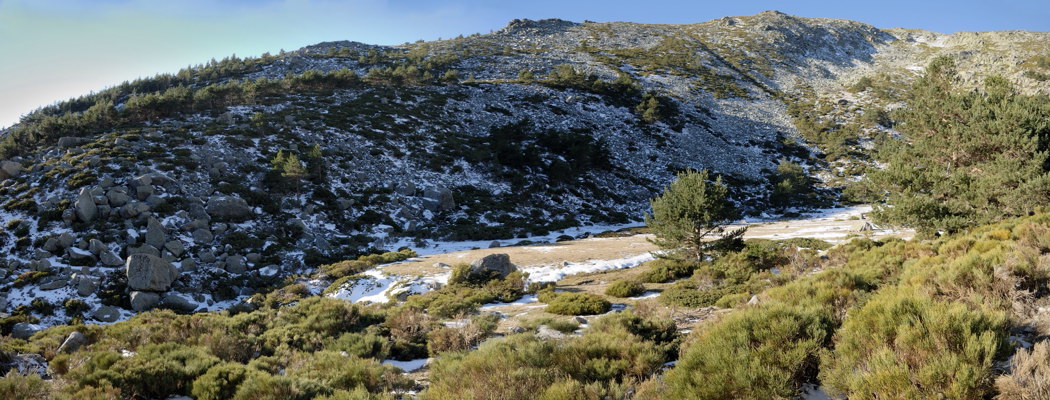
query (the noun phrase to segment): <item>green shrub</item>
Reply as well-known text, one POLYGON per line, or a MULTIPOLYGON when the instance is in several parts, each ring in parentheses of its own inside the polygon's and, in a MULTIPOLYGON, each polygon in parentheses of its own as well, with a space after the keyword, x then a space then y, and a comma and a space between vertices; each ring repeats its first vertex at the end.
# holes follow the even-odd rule
POLYGON ((212 367, 204 374, 193 381, 192 386, 192 394, 195 399, 200 400, 223 400, 232 398, 237 391, 239 385, 251 376, 251 371, 241 364, 237 363, 222 363, 212 367))
POLYGON ((682 281, 675 284, 663 290, 658 298, 660 302, 667 305, 687 307, 704 307, 714 305, 724 296, 742 293, 748 293, 751 288, 747 285, 731 285, 700 290, 695 282, 691 281, 682 281))
POLYGON ((45 271, 28 271, 21 274, 15 279, 13 283, 14 287, 19 288, 23 287, 30 284, 38 282, 42 278, 49 276, 53 274, 53 270, 49 270, 45 271))
POLYGON ((832 335, 833 324, 820 309, 803 309, 774 306, 753 309, 735 313, 704 331, 683 353, 677 364, 665 377, 669 398, 692 399, 717 398, 742 398, 761 399, 794 397, 801 385, 815 377, 819 351, 832 335))
POLYGON ((836 335, 835 348, 822 357, 821 381, 830 392, 846 395, 853 399, 900 398, 929 398, 942 397, 962 399, 986 398, 992 393, 993 361, 1003 348, 1008 326, 1007 315, 998 311, 988 311, 955 302, 936 301, 924 296, 910 293, 905 288, 881 292, 848 318, 836 335))
POLYGON ((474 284, 467 284, 447 285, 441 289, 421 294, 409 296, 404 306, 420 309, 425 309, 429 314, 446 318, 450 318, 462 313, 474 312, 481 305, 494 302, 510 302, 519 299, 524 293, 524 277, 521 272, 515 271, 503 279, 490 280, 482 285, 474 284))
POLYGON ((697 264, 683 261, 668 259, 658 259, 645 263, 649 268, 639 276, 639 280, 646 283, 662 283, 684 278, 691 276, 697 267, 697 264))
POLYGON ((539 295, 539 300, 548 304, 545 311, 550 313, 564 315, 589 315, 602 314, 609 311, 612 304, 600 296, 591 293, 546 291, 539 295))
POLYGON ((37 374, 33 374, 23 375, 15 369, 11 369, 0 380, 0 398, 9 399, 43 399, 48 397, 50 390, 50 385, 37 374))
POLYGON ((638 282, 632 280, 622 279, 614 282, 605 289, 605 294, 610 296, 624 298, 638 296, 645 292, 645 286, 638 282))

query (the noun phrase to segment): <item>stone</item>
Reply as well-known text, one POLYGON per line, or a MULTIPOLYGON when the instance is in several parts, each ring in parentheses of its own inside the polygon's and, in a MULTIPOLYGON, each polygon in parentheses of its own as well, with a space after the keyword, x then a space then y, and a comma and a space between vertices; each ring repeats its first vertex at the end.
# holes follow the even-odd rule
POLYGON ((120 316, 120 311, 116 307, 110 306, 101 306, 90 315, 92 319, 102 322, 112 323, 118 320, 120 316))
POLYGON ((126 252, 130 255, 139 254, 146 254, 158 257, 160 256, 160 250, 148 244, 144 244, 138 247, 128 247, 126 252))
POLYGON ((22 164, 18 162, 12 161, 2 161, 0 164, 0 179, 4 179, 15 178, 19 176, 22 171, 22 164))
POLYGON ((101 241, 97 239, 91 239, 88 244, 88 248, 91 253, 97 256, 107 249, 106 245, 101 241))
POLYGON ((216 257, 215 253, 211 250, 205 250, 200 253, 199 257, 203 263, 211 263, 215 262, 217 258, 216 257))
POLYGON ((57 238, 52 237, 47 239, 44 244, 42 248, 46 251, 53 253, 59 250, 57 238))
POLYGON ((126 205, 130 201, 130 197, 122 191, 114 190, 109 190, 106 194, 110 206, 118 207, 126 205))
POLYGON ((85 297, 89 296, 95 292, 99 286, 99 282, 98 278, 85 276, 82 276, 78 279, 77 292, 81 297, 85 297))
POLYGON ((72 247, 75 240, 73 236, 69 232, 64 232, 57 237, 58 243, 58 247, 62 249, 66 249, 72 247))
POLYGON ((113 252, 107 249, 99 253, 100 261, 105 265, 111 267, 116 267, 124 264, 124 261, 113 252))
POLYGON ((179 268, 181 272, 193 272, 197 271, 197 263, 192 258, 188 258, 181 261, 179 268))
POLYGON ((130 294, 130 300, 133 311, 140 312, 150 309, 159 302, 161 297, 158 293, 142 291, 132 291, 130 294))
POLYGON ((537 328, 536 337, 542 339, 562 339, 566 337, 565 334, 550 327, 546 325, 542 325, 537 328))
POLYGON ((177 257, 182 255, 185 251, 185 247, 183 243, 179 240, 173 240, 165 243, 164 248, 168 250, 172 254, 177 257))
POLYGON ((222 219, 242 219, 251 215, 251 211, 245 200, 238 197, 228 196, 211 196, 208 201, 206 208, 207 214, 213 218, 222 219))
POLYGON ((115 183, 113 179, 109 177, 104 177, 106 178, 101 179, 98 184, 100 188, 107 189, 115 185, 115 183))
POLYGON ((44 329, 42 326, 37 325, 24 322, 15 323, 12 329, 11 336, 17 339, 28 339, 34 334, 44 329))
POLYGON ((246 255, 247 262, 252 263, 252 264, 257 263, 262 260, 262 255, 258 253, 250 253, 246 255))
POLYGON ((126 218, 133 218, 141 214, 150 210, 150 208, 147 204, 136 201, 132 201, 121 208, 121 215, 126 218))
POLYGON ((70 148, 78 146, 87 141, 85 138, 73 137, 60 137, 57 143, 58 147, 66 148, 70 148))
POLYGON ((93 254, 89 251, 80 249, 76 247, 71 247, 67 249, 67 253, 71 261, 75 265, 86 265, 88 264, 93 265, 97 260, 93 254))
POLYGON ((65 287, 69 285, 69 279, 55 279, 51 281, 38 286, 39 289, 45 291, 56 290, 65 287))
POLYGON ((90 222, 95 219, 98 213, 98 208, 93 198, 87 190, 82 190, 75 204, 75 208, 78 218, 83 222, 90 222))
POLYGON ((159 307, 167 308, 180 313, 191 313, 198 308, 199 305, 179 295, 173 294, 167 294, 160 302, 159 307))
POLYGON ((354 200, 350 199, 341 198, 335 201, 338 209, 341 210, 346 210, 353 206, 354 204, 354 200))
POLYGON ((67 336, 67 337, 58 348, 58 353, 72 353, 80 349, 84 345, 88 343, 88 340, 86 336, 78 331, 74 331, 67 336))
POLYGON ((153 255, 145 254, 133 254, 128 257, 126 261, 126 274, 128 278, 128 287, 133 290, 165 291, 169 289, 174 280, 178 278, 179 272, 171 263, 153 255))
POLYGON ((151 217, 148 219, 145 236, 145 243, 159 249, 164 247, 166 242, 166 236, 164 227, 155 217, 151 217))
POLYGON ((493 272, 497 273, 499 278, 504 278, 511 273, 517 270, 516 266, 510 262, 509 254, 499 253, 489 255, 474 261, 470 264, 470 274, 475 275, 481 275, 488 276, 493 272))
POLYGON ((501 243, 498 241, 492 241, 489 245, 488 247, 491 248, 497 248, 501 247, 501 243))
POLYGON ((191 235, 195 243, 202 244, 210 243, 214 240, 214 236, 209 229, 196 229, 191 235))
POLYGON ((232 274, 241 274, 247 271, 247 267, 245 263, 244 257, 237 255, 227 257, 226 262, 226 271, 232 274))
POLYGON ((430 201, 424 201, 424 207, 433 212, 451 210, 455 208, 456 206, 455 200, 451 190, 443 187, 428 188, 424 193, 424 198, 430 201))
POLYGON ((760 303, 760 300, 758 296, 757 295, 753 295, 749 300, 747 303, 749 305, 756 305, 760 303))

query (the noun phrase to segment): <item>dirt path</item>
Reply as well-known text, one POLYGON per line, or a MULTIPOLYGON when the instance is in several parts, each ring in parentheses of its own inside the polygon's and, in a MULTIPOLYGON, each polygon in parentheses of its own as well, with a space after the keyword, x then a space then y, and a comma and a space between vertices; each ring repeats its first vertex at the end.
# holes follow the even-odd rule
MULTIPOLYGON (((508 254, 513 263, 521 267, 555 266, 570 263, 584 263, 624 259, 644 254, 659 249, 649 241, 652 235, 635 235, 622 237, 592 238, 548 244, 467 250, 417 257, 406 262, 385 266, 384 272, 397 275, 430 275, 449 272, 437 264, 453 265, 460 263, 467 263, 490 254, 501 253, 508 254)), ((865 215, 871 208, 862 206, 828 211, 815 217, 791 220, 751 224, 744 238, 783 239, 801 237, 815 238, 835 243, 859 236, 875 238, 893 236, 911 238, 912 232, 881 229, 872 225, 865 215)))

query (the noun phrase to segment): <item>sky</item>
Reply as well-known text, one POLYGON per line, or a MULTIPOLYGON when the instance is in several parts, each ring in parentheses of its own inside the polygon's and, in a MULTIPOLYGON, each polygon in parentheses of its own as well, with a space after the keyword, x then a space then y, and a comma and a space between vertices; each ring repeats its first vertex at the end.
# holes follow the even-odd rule
POLYGON ((677 24, 701 22, 726 16, 749 15, 772 9, 799 16, 854 19, 881 28, 901 27, 926 29, 941 32, 1021 29, 1050 31, 1050 0, 957 0, 953 1, 895 0, 828 1, 718 0, 667 1, 663 0, 530 0, 526 1, 486 0, 225 0, 0 0, 0 128, 12 125, 22 115, 40 107, 141 77, 176 72, 182 68, 233 55, 244 57, 289 50, 324 41, 349 40, 375 44, 394 44, 492 32, 516 18, 558 18, 575 21, 622 21, 677 24))

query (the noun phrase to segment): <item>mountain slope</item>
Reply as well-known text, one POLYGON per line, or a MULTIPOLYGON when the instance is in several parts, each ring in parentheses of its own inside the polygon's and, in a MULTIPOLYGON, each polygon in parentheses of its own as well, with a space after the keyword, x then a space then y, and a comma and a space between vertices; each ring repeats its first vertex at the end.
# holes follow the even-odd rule
MULTIPOLYGON (((726 177, 738 205, 754 214, 768 210, 781 159, 800 164, 832 187, 854 178, 870 162, 870 141, 890 129, 864 116, 901 105, 893 90, 907 84, 930 58, 945 54, 955 56, 967 85, 992 71, 1007 76, 1026 92, 1047 93, 1047 32, 936 33, 901 29, 882 30, 854 21, 804 18, 768 12, 686 25, 517 20, 490 34, 388 47, 349 42, 330 42, 252 59, 226 59, 178 72, 124 84, 35 112, 3 132, 4 181, 0 185, 6 231, 6 310, 31 305, 35 297, 86 300, 95 319, 108 320, 114 311, 98 304, 142 310, 160 303, 186 312, 201 307, 215 308, 316 265, 406 243, 418 247, 432 240, 521 239, 579 225, 638 222, 652 197, 680 170, 707 168, 726 177), (178 269, 168 288, 128 289, 124 260, 136 253, 150 254, 151 267, 178 269), (838 144, 800 128, 798 108, 814 109, 809 118, 857 123, 838 144), (865 78, 878 90, 852 90, 865 78), (834 143, 847 147, 846 156, 831 155, 834 143)), ((827 201, 832 192, 820 189, 786 204, 800 206, 827 201)), ((43 314, 22 307, 21 314, 39 317, 43 314)), ((49 323, 71 317, 60 312, 49 323)))

